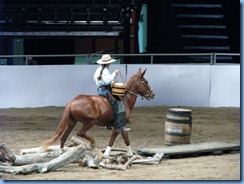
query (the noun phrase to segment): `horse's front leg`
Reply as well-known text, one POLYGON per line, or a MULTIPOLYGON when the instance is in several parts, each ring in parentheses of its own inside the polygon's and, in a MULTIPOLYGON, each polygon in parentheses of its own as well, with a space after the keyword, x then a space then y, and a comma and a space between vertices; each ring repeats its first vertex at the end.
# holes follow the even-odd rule
POLYGON ((113 128, 112 134, 111 134, 109 143, 103 155, 104 158, 108 158, 112 147, 115 141, 115 140, 117 137, 119 133, 119 132, 114 129, 113 128))
POLYGON ((127 150, 127 154, 125 155, 129 156, 133 156, 133 153, 131 149, 130 144, 128 133, 127 131, 122 131, 121 133, 125 143, 127 147, 126 146, 127 150))

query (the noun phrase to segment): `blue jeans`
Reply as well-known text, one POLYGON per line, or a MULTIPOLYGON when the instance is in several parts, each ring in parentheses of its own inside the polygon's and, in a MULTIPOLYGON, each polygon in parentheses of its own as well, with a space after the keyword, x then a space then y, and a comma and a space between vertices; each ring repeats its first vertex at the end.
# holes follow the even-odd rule
POLYGON ((105 97, 105 98, 109 99, 109 97, 108 93, 109 93, 106 89, 98 88, 97 91, 98 94, 105 97))
POLYGON ((118 131, 122 131, 123 127, 124 127, 126 122, 125 115, 125 109, 124 105, 121 101, 117 101, 117 100, 111 98, 111 95, 109 95, 109 90, 102 88, 98 88, 97 91, 98 95, 104 96, 104 97, 108 99, 113 111, 113 125, 115 125, 115 129, 118 131))

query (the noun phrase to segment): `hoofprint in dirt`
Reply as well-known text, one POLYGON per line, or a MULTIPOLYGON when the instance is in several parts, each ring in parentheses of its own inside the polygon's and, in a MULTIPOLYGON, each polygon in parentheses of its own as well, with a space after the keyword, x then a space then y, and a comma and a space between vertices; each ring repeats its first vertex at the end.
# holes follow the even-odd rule
MULTIPOLYGON (((1 174, 2 179, 7 180, 43 180, 47 179, 52 180, 240 180, 240 154, 225 154, 221 156, 212 155, 200 157, 164 160, 158 165, 143 166, 139 165, 133 165, 128 172, 104 170, 96 170, 80 167, 76 164, 70 164, 63 167, 54 172, 42 174, 19 175, 7 174, 1 174)), ((14 152, 18 154, 21 149, 41 146, 42 142, 52 137, 58 125, 65 107, 45 107, 43 108, 24 108, 20 109, 16 108, 4 109, 0 109, 0 126, 1 142, 8 146, 14 152)), ((240 144, 240 108, 202 108, 184 107, 192 110, 192 128, 191 143, 200 143, 216 141, 240 144)), ((138 148, 152 148, 165 146, 164 139, 164 124, 167 111, 170 107, 136 107, 132 113, 131 119, 129 135, 131 141, 131 145, 134 151, 138 148)), ((87 133, 94 137, 97 143, 97 149, 103 149, 107 146, 111 132, 101 127, 94 127, 87 133)), ((113 147, 117 148, 126 149, 122 138, 118 137, 113 147)), ((77 124, 70 136, 74 136, 81 126, 81 124, 77 124)))

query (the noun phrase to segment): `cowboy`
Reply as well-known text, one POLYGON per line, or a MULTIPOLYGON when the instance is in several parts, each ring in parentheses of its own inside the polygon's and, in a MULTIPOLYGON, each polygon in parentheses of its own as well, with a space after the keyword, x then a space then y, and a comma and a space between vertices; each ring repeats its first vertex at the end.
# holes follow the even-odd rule
POLYGON ((120 71, 116 69, 113 73, 110 73, 109 68, 110 64, 116 61, 116 60, 111 58, 110 54, 106 54, 96 62, 101 65, 97 68, 95 73, 94 74, 94 79, 98 87, 97 91, 99 95, 106 97, 109 101, 111 105, 113 112, 113 124, 115 127, 116 131, 127 131, 131 129, 125 127, 126 120, 125 115, 125 109, 124 105, 118 96, 113 96, 112 94, 112 90, 111 85, 114 81, 115 77, 120 73, 120 71))

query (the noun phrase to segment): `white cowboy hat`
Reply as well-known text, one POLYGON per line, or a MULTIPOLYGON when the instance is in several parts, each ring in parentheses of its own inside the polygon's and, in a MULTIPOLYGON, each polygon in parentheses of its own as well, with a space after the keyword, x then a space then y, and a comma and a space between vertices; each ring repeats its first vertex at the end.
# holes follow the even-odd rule
POLYGON ((96 62, 99 64, 107 64, 115 62, 117 60, 110 58, 112 57, 108 54, 105 54, 101 56, 103 57, 96 62))

